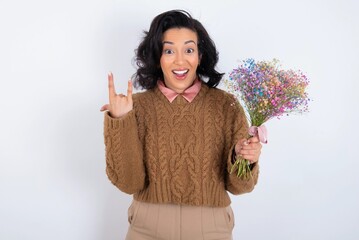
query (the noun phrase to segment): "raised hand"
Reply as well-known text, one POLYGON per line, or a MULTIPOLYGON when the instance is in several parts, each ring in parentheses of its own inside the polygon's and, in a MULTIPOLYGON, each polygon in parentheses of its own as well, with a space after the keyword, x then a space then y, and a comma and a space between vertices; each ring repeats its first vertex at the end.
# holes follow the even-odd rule
POLYGON ((108 77, 109 99, 109 104, 105 104, 100 110, 101 111, 109 111, 111 117, 116 118, 122 117, 133 109, 132 90, 132 83, 130 80, 128 81, 127 96, 126 96, 122 94, 116 94, 113 78, 113 74, 109 72, 108 77))

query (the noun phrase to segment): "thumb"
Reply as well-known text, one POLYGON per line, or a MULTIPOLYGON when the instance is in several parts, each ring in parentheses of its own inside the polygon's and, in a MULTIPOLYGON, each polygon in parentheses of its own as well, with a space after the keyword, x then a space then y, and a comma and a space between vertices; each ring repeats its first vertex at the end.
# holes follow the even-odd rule
POLYGON ((235 152, 238 154, 242 148, 242 146, 247 145, 248 145, 248 140, 244 138, 240 140, 239 140, 236 145, 235 148, 235 152))
POLYGON ((109 110, 109 104, 105 104, 105 105, 101 107, 100 111, 102 112, 103 111, 109 110))
POLYGON ((248 143, 256 143, 260 141, 258 135, 256 135, 248 139, 248 143))

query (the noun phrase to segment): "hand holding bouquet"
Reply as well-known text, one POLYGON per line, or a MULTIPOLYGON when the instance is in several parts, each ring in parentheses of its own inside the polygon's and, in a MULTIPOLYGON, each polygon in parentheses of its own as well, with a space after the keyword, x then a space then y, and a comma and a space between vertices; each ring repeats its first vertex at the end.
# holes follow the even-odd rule
MULTIPOLYGON (((270 119, 274 117, 279 117, 285 114, 294 113, 302 113, 308 111, 308 105, 309 98, 305 91, 309 82, 307 78, 301 71, 287 70, 279 69, 279 61, 275 59, 271 61, 264 61, 256 62, 252 59, 248 59, 243 61, 242 65, 232 71, 229 76, 229 80, 226 80, 225 82, 230 93, 234 94, 243 104, 251 126, 249 130, 249 135, 253 136, 257 135, 262 143, 267 143, 266 136, 266 129, 263 124, 270 119)), ((247 180, 251 176, 251 172, 248 160, 237 157, 235 162, 231 170, 231 174, 237 167, 237 176, 247 180)))

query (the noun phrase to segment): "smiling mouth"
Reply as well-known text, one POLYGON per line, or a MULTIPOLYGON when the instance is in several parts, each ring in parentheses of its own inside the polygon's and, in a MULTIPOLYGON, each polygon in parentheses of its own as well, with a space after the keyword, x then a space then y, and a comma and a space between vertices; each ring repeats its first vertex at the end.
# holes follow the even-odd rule
POLYGON ((186 70, 174 70, 172 71, 176 76, 181 77, 185 76, 189 71, 188 69, 186 70))

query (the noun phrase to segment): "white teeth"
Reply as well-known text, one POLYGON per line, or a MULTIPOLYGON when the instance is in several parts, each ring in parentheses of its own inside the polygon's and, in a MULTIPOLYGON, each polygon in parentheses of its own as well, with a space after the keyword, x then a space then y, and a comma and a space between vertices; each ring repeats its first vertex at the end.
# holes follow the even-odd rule
POLYGON ((184 70, 180 71, 173 71, 175 74, 182 75, 188 72, 188 70, 184 70))

